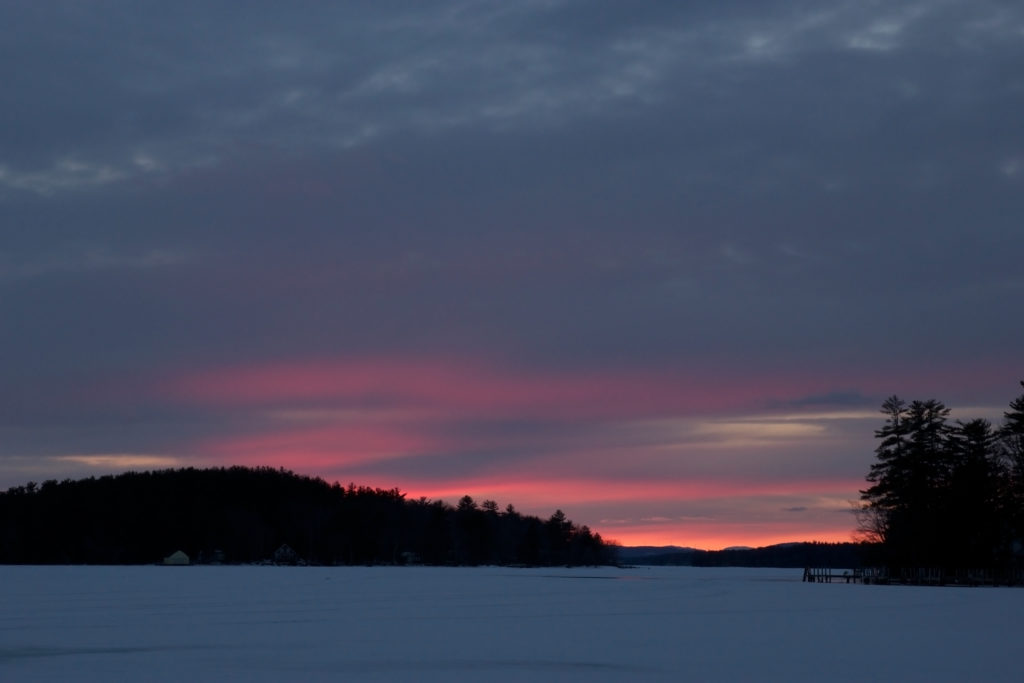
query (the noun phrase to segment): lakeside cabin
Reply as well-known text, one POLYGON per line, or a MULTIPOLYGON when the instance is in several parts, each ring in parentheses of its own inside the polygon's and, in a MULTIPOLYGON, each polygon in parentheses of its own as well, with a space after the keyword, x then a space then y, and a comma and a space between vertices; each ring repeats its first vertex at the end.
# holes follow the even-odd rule
POLYGON ((191 564, 189 556, 181 550, 178 550, 163 559, 163 565, 170 566, 183 566, 191 564))

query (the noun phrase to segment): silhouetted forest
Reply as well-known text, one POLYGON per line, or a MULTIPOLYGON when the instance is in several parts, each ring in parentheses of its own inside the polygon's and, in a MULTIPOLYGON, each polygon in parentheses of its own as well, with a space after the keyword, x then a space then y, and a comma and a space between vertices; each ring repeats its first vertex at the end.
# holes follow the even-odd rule
POLYGON ((558 510, 547 520, 520 514, 510 504, 502 511, 493 500, 478 504, 467 495, 455 505, 425 499, 409 500, 398 490, 334 484, 281 469, 233 467, 208 469, 176 469, 18 486, 0 494, 0 563, 35 563, 142 564, 158 562, 176 551, 183 551, 195 562, 248 563, 266 561, 318 564, 418 563, 444 565, 509 564, 538 565, 614 564, 615 548, 585 526, 577 526, 558 510))
POLYGON ((800 542, 779 544, 756 548, 732 548, 714 551, 687 548, 667 551, 663 553, 647 553, 638 557, 631 556, 628 547, 620 555, 620 560, 648 565, 673 565, 707 567, 762 567, 785 568, 826 567, 849 569, 861 567, 869 546, 861 543, 837 543, 800 542))
POLYGON ((937 400, 907 402, 894 395, 881 405, 886 423, 874 433, 879 440, 875 461, 866 480, 872 485, 861 492, 860 529, 866 538, 881 542, 873 561, 893 569, 936 567, 951 575, 958 570, 985 569, 1002 576, 1019 571, 1024 561, 1024 394, 1012 401, 999 428, 984 419, 949 422, 949 408, 937 400))

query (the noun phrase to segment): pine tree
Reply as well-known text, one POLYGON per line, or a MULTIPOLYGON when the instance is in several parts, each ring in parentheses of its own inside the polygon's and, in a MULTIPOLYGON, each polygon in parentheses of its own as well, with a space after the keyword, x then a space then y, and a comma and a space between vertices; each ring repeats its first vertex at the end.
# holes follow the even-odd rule
POLYGON ((989 420, 975 419, 967 422, 958 422, 951 431, 949 441, 949 466, 948 481, 942 492, 942 509, 938 519, 945 531, 945 565, 963 568, 992 566, 1004 543, 1004 526, 1000 513, 1000 492, 1004 469, 998 459, 997 436, 989 420))
POLYGON ((882 405, 881 412, 887 416, 885 424, 874 435, 881 440, 876 450, 877 462, 873 464, 867 479, 873 485, 862 492, 861 525, 868 536, 873 535, 887 546, 891 559, 898 564, 920 564, 934 561, 941 552, 942 534, 937 522, 941 513, 941 491, 948 481, 949 472, 948 439, 950 430, 947 421, 950 410, 937 400, 906 402, 896 396, 890 396, 882 405))
POLYGON ((1000 444, 1006 459, 1007 472, 1005 478, 1005 489, 1003 496, 1002 516, 1008 523, 1009 528, 1007 532, 1008 540, 1015 553, 1024 554, 1024 393, 1010 402, 1010 410, 1004 412, 1005 421, 999 433, 1000 444))
POLYGON ((875 437, 881 440, 875 451, 877 460, 871 467, 867 480, 874 485, 862 493, 862 498, 879 507, 893 507, 898 503, 899 488, 894 480, 903 466, 907 449, 907 417, 908 407, 905 401, 894 394, 884 401, 880 410, 887 418, 882 428, 876 430, 875 437))
POLYGON ((907 448, 907 403, 894 394, 883 402, 880 412, 887 417, 882 428, 876 430, 875 437, 881 441, 875 450, 876 462, 872 464, 866 480, 873 485, 860 492, 863 503, 859 511, 859 527, 866 540, 885 543, 889 540, 891 518, 901 506, 902 480, 907 448))

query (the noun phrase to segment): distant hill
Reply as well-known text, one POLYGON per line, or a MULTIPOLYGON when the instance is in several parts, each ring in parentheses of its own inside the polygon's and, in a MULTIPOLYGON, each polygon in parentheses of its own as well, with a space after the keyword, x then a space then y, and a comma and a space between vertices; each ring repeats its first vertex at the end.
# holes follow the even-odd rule
POLYGON ((795 542, 756 548, 738 547, 715 551, 702 550, 672 546, 658 547, 645 546, 620 548, 618 553, 621 562, 628 564, 656 565, 764 567, 794 568, 817 567, 853 568, 862 566, 877 547, 871 544, 841 543, 795 542))
POLYGON ((424 499, 408 501, 399 490, 335 484, 282 469, 234 467, 131 472, 115 476, 26 484, 0 494, 0 564, 145 564, 167 560, 179 565, 190 562, 340 564, 511 564, 538 565, 614 564, 614 548, 584 526, 575 525, 559 510, 546 520, 519 513, 510 505, 501 511, 492 500, 479 504, 466 495, 456 505, 424 499))
POLYGON ((646 564, 644 560, 666 556, 684 556, 699 551, 694 548, 670 545, 668 546, 623 546, 618 549, 618 557, 621 562, 628 564, 646 564))

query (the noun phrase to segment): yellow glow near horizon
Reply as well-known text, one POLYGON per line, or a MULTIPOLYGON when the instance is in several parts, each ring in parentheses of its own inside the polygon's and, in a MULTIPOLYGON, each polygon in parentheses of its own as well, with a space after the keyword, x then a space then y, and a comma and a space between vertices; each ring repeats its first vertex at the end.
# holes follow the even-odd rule
POLYGON ((56 456, 51 459, 63 462, 70 462, 98 468, 117 468, 121 469, 134 468, 168 468, 182 465, 181 459, 176 457, 145 454, 137 454, 122 453, 118 454, 89 454, 56 456))

